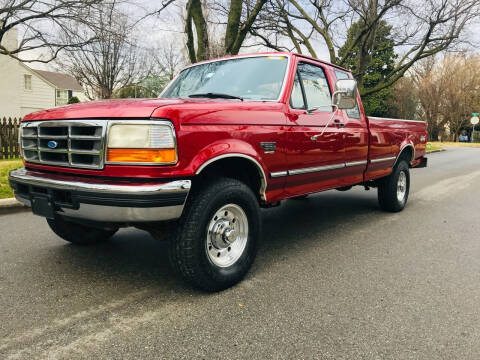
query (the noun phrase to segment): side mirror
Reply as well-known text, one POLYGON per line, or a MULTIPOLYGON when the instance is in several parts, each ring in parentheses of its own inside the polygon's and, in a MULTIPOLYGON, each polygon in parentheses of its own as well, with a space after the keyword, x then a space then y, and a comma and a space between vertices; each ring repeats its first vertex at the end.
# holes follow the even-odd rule
POLYGON ((339 109, 352 109, 356 107, 357 88, 357 84, 355 80, 351 79, 341 79, 336 82, 335 86, 335 90, 332 96, 332 102, 333 106, 335 106, 339 109))

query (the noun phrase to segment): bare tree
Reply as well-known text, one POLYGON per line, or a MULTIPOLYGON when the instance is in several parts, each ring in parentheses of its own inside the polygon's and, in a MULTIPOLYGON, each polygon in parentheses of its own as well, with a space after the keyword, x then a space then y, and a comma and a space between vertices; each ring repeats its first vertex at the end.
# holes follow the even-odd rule
POLYGON ((60 67, 75 77, 85 89, 90 99, 98 98, 105 99, 111 98, 114 92, 123 87, 137 82, 148 75, 151 68, 150 60, 152 56, 145 50, 138 47, 136 39, 131 36, 133 26, 129 21, 128 17, 117 10, 115 3, 102 6, 90 13, 91 20, 97 24, 93 27, 86 26, 76 29, 76 34, 69 34, 65 42, 75 42, 80 38, 88 36, 96 39, 77 49, 68 49, 58 62, 60 67))
POLYGON ((423 120, 426 121, 429 138, 434 141, 442 138, 445 131, 445 126, 447 119, 444 115, 441 110, 445 93, 445 88, 444 81, 446 80, 441 71, 438 71, 434 56, 417 63, 413 69, 413 78, 415 85, 415 89, 420 105, 420 115, 423 120))
POLYGON ((369 95, 391 86, 397 81, 417 62, 459 44, 461 36, 467 25, 480 16, 480 2, 476 0, 426 0, 421 2, 413 0, 347 0, 343 3, 331 0, 269 0, 268 13, 264 12, 257 23, 249 30, 252 34, 258 36, 263 44, 276 50, 285 38, 278 40, 271 34, 278 32, 290 40, 292 47, 301 52, 306 51, 316 57, 311 39, 321 40, 330 54, 330 61, 343 66, 354 51, 357 63, 355 76, 360 79, 368 66, 374 43, 375 33, 381 21, 386 21, 393 27, 392 31, 396 49, 400 56, 394 68, 374 87, 362 89, 362 95, 369 95), (358 24, 358 30, 355 35, 343 50, 343 56, 339 55, 339 50, 345 38, 345 30, 354 23, 358 24))
POLYGON ((76 35, 74 42, 66 42, 61 39, 70 39, 78 26, 88 24, 90 20, 90 13, 105 0, 0 0, 0 44, 7 31, 17 30, 21 35, 21 39, 13 49, 0 45, 0 56, 7 55, 24 62, 49 62, 57 57, 58 53, 63 49, 73 49, 84 46, 94 39, 90 36, 81 37, 76 35), (41 50, 45 58, 28 59, 23 56, 31 50, 41 50))
POLYGON ((477 71, 479 64, 478 58, 461 56, 451 56, 444 59, 441 64, 439 69, 444 79, 445 88, 441 111, 445 117, 449 127, 451 139, 457 142, 461 130, 465 127, 469 125, 469 120, 473 112, 477 109, 479 104, 480 82, 476 76, 477 71))
POLYGON ((168 80, 172 80, 175 75, 185 63, 185 60, 182 54, 180 49, 176 46, 174 42, 170 41, 162 44, 162 47, 153 51, 154 57, 155 67, 155 71, 157 75, 164 77, 168 80))
POLYGON ((436 63, 432 60, 424 61, 415 67, 415 79, 418 97, 421 105, 421 114, 426 122, 430 138, 434 140, 445 137, 444 132, 448 129, 452 140, 456 141, 461 130, 469 126, 469 122, 472 112, 476 112, 480 105, 480 79, 475 75, 480 64, 480 57, 473 56, 469 57, 458 55, 445 57, 436 63))
POLYGON ((416 86, 415 82, 411 76, 405 76, 395 83, 393 87, 393 96, 388 99, 389 107, 389 116, 391 117, 403 119, 413 119, 418 118, 419 102, 416 86))
MULTIPOLYGON (((216 47, 216 53, 230 54, 234 55, 238 53, 244 42, 246 37, 267 0, 233 0, 225 2, 214 1, 212 9, 217 10, 220 15, 226 17, 226 23, 216 25, 224 25, 223 36, 216 36, 224 39, 223 51, 219 51, 219 46, 216 47)), ((206 12, 201 0, 188 0, 186 6, 186 19, 185 30, 187 37, 186 47, 188 52, 189 58, 192 63, 210 58, 211 56, 211 41, 209 37, 209 22, 207 21, 206 12)))

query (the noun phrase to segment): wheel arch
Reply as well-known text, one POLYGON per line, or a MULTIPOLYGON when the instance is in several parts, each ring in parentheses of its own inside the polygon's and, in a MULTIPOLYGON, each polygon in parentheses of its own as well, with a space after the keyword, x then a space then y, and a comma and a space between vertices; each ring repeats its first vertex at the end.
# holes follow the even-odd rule
POLYGON ((264 170, 262 166, 259 161, 252 156, 246 154, 240 153, 227 153, 215 156, 204 162, 199 166, 195 172, 195 175, 199 175, 203 174, 214 167, 226 162, 227 159, 230 160, 234 159, 239 160, 244 164, 249 164, 247 168, 247 172, 255 171, 255 175, 256 174, 259 181, 258 185, 258 189, 252 189, 257 191, 259 196, 262 201, 267 201, 266 194, 267 182, 267 178, 264 170))
POLYGON ((413 144, 411 143, 405 143, 401 148, 398 155, 397 156, 394 164, 393 167, 397 164, 400 159, 405 157, 408 161, 408 165, 411 166, 412 162, 415 158, 415 149, 413 144))

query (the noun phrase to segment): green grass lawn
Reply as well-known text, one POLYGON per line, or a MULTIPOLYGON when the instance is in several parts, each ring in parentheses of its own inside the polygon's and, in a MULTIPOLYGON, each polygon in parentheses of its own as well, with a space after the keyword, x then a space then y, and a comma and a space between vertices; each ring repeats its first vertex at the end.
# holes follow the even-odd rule
POLYGON ((445 146, 449 146, 468 147, 476 147, 476 148, 480 147, 480 143, 474 143, 466 142, 468 143, 462 142, 429 142, 432 146, 436 146, 440 147, 445 146))
POLYGON ((0 160, 0 199, 13 197, 13 192, 8 183, 8 175, 9 171, 17 168, 23 165, 22 161, 19 159, 9 159, 5 160, 0 160))
POLYGON ((440 150, 444 149, 443 148, 440 143, 436 143, 428 142, 427 145, 427 153, 430 152, 440 150))

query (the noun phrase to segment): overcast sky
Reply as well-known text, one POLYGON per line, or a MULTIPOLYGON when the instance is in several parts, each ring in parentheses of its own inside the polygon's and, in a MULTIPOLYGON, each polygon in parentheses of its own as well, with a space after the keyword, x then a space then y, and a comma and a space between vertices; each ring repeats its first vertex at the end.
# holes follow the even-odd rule
MULTIPOLYGON (((185 39, 183 30, 184 28, 183 16, 185 4, 185 0, 177 0, 175 4, 166 9, 158 16, 150 16, 139 24, 134 35, 138 38, 138 42, 142 47, 149 48, 158 48, 167 43, 174 43, 178 50, 184 52, 184 43, 185 39)), ((159 0, 133 0, 134 2, 124 6, 123 11, 125 11, 130 19, 138 19, 147 14, 153 12, 158 6, 159 0)), ((465 37, 474 43, 480 45, 480 20, 476 24, 472 24, 465 32, 465 37)), ((319 58, 328 61, 329 57, 326 47, 321 39, 311 41, 319 58)), ((240 50, 242 53, 249 52, 255 52, 269 50, 264 47, 248 48, 240 50)), ((54 69, 53 65, 45 65, 38 63, 33 63, 29 65, 38 69, 54 69)), ((340 28, 339 31, 344 38, 346 30, 340 28)), ((478 53, 478 47, 472 46, 470 50, 478 53)), ((40 54, 29 54, 29 58, 34 58, 40 54)), ((253 40, 249 39, 245 44, 251 44, 253 40)), ((388 19, 390 23, 396 19, 388 19)))

